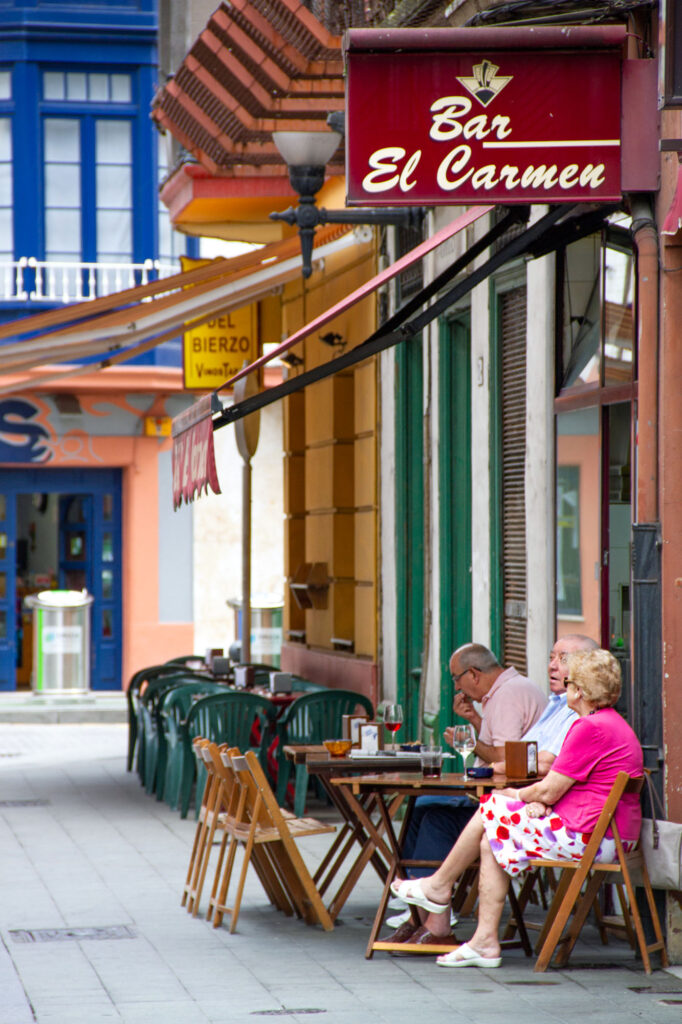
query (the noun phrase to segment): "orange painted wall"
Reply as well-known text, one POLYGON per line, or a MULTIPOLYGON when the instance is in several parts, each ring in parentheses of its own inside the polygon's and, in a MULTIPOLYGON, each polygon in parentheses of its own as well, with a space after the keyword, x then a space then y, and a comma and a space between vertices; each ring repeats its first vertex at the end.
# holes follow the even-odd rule
MULTIPOLYGON (((29 399, 44 410, 37 421, 50 430, 50 459, 45 465, 54 468, 121 468, 122 477, 122 687, 126 686, 133 672, 146 665, 165 661, 174 656, 193 652, 194 627, 192 622, 159 622, 159 584, 158 524, 159 518, 158 472, 158 455, 171 449, 171 439, 139 436, 99 436, 77 429, 70 429, 56 437, 48 416, 49 405, 35 394, 29 399)), ((125 395, 111 393, 78 395, 82 408, 89 413, 100 416, 104 425, 108 409, 113 406, 125 409, 141 419, 139 409, 129 404, 125 395)), ((165 415, 162 395, 153 404, 154 414, 165 415)))

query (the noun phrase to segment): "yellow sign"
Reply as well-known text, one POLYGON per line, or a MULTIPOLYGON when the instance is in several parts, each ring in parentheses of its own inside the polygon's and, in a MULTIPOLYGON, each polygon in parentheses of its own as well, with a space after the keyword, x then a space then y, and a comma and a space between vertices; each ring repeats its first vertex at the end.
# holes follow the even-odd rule
POLYGON ((186 389, 215 389, 241 369, 245 360, 250 364, 258 357, 258 327, 257 304, 253 303, 217 317, 211 321, 191 327, 185 331, 183 340, 184 360, 184 385, 186 389))

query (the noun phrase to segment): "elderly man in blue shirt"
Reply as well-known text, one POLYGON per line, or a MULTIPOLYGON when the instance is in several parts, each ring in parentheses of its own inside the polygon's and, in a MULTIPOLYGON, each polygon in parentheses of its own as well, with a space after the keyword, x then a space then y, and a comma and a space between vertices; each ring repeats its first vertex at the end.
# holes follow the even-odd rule
MULTIPOLYGON (((565 685, 568 674, 568 659, 571 654, 581 651, 597 649, 599 645, 589 637, 579 634, 569 634, 557 640, 550 653, 548 671, 550 693, 548 704, 538 720, 523 735, 522 740, 538 742, 538 775, 546 775, 559 752, 568 731, 577 715, 567 707, 565 685)), ((410 824, 402 855, 409 860, 440 861, 444 859, 475 810, 475 806, 462 806, 461 797, 455 797, 448 802, 425 804, 410 824)), ((409 918, 397 929, 393 941, 426 944, 447 941, 448 936, 434 936, 425 922, 417 931, 409 918)), ((417 877, 429 874, 432 868, 408 868, 408 876, 417 877)), ((505 773, 504 760, 491 764, 496 772, 505 773)))

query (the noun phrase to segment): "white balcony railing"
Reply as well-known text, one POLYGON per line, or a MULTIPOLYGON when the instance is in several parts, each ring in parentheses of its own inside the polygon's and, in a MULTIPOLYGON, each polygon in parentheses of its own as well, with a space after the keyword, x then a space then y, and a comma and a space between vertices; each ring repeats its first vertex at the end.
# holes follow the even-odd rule
POLYGON ((0 303, 28 301, 55 304, 66 304, 87 301, 170 276, 178 272, 180 266, 149 259, 141 263, 119 263, 39 261, 32 257, 23 257, 16 261, 0 262, 0 303))

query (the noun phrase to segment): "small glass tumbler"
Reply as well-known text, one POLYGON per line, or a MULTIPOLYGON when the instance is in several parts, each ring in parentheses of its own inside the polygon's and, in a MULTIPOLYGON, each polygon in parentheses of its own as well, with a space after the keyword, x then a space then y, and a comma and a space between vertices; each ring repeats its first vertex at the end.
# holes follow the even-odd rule
POLYGON ((425 778, 440 778, 442 771, 442 746, 422 745, 420 752, 422 775, 425 778))

